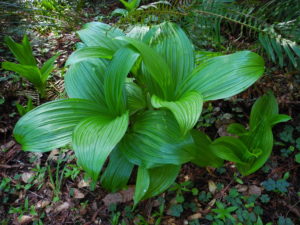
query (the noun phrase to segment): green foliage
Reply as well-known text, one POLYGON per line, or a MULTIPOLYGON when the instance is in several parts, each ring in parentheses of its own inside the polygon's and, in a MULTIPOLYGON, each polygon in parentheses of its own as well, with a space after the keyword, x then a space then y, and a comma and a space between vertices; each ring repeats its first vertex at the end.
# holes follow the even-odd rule
POLYGON ((287 188, 291 185, 285 180, 287 179, 281 179, 277 180, 277 181, 270 178, 269 179, 263 182, 262 183, 263 187, 268 191, 272 191, 281 193, 285 193, 289 190, 287 188))
POLYGON ((139 5, 141 0, 127 0, 129 1, 124 0, 120 0, 120 1, 129 12, 130 12, 136 9, 139 5))
POLYGON ((43 98, 45 94, 46 83, 49 76, 54 68, 54 63, 57 58, 60 54, 57 54, 44 63, 40 69, 38 66, 36 60, 33 55, 31 46, 27 36, 25 35, 21 43, 17 43, 10 37, 5 37, 5 42, 19 63, 19 64, 14 63, 10 62, 2 62, 2 68, 8 70, 18 73, 21 77, 25 78, 32 83, 39 92, 43 98))
POLYGON ((27 102, 26 106, 22 106, 21 104, 16 104, 17 109, 20 116, 22 116, 26 114, 27 112, 31 111, 34 107, 34 106, 32 102, 32 98, 28 98, 28 102, 27 102))
POLYGON ((218 201, 216 203, 217 207, 216 209, 212 209, 213 212, 217 214, 216 217, 218 219, 222 219, 223 221, 227 218, 234 221, 235 220, 233 216, 230 214, 238 209, 238 207, 234 206, 233 206, 226 208, 223 203, 222 203, 218 201))
POLYGON ((279 114, 278 111, 278 105, 274 96, 270 91, 256 101, 252 108, 250 116, 250 128, 247 130, 243 125, 235 123, 230 125, 228 128, 228 132, 238 136, 238 138, 227 136, 216 139, 211 146, 215 154, 222 159, 235 162, 240 173, 244 175, 248 175, 254 172, 263 166, 268 159, 271 153, 273 145, 273 140, 272 127, 278 123, 290 120, 290 116, 279 114))
POLYGON ((180 217, 181 214, 184 210, 181 204, 174 204, 176 205, 172 205, 169 210, 170 210, 170 214, 171 216, 180 217))
POLYGON ((298 68, 300 61, 300 51, 299 28, 300 22, 299 18, 300 4, 296 3, 292 0, 284 1, 271 0, 259 5, 247 4, 248 1, 240 1, 232 0, 228 1, 210 0, 201 0, 197 1, 182 1, 184 4, 178 4, 179 1, 166 1, 171 4, 160 4, 153 7, 146 7, 141 10, 135 10, 130 13, 124 18, 120 19, 119 24, 156 23, 156 21, 167 20, 176 21, 182 24, 188 32, 195 44, 201 49, 209 47, 213 47, 224 52, 226 48, 224 45, 226 33, 230 33, 230 36, 237 36, 237 41, 246 35, 252 42, 252 39, 259 41, 260 49, 264 50, 271 61, 279 65, 280 67, 287 66, 298 68))
POLYGON ((300 153, 299 153, 295 155, 295 161, 300 164, 300 153))
MULTIPOLYGON (((135 204, 144 199, 157 195, 168 188, 175 180, 183 163, 191 161, 201 166, 211 165, 216 166, 222 165, 222 160, 215 156, 207 144, 212 142, 204 133, 192 129, 199 119, 202 109, 203 102, 230 97, 239 93, 247 88, 260 78, 264 70, 264 63, 262 58, 256 54, 248 51, 243 51, 232 54, 213 57, 204 60, 196 65, 193 45, 179 25, 167 22, 151 27, 137 26, 126 34, 105 24, 93 22, 88 24, 78 33, 84 45, 71 55, 68 61, 69 68, 65 77, 65 86, 69 99, 62 99, 46 103, 32 110, 20 119, 14 128, 14 136, 25 151, 45 152, 72 142, 78 163, 96 183, 105 161, 109 158, 109 164, 101 178, 104 187, 111 191, 117 191, 125 187, 131 175, 134 166, 138 167, 134 200, 135 204), (200 140, 204 141, 199 149, 196 142, 200 140)), ((60 185, 60 176, 57 175, 56 182, 60 185)))
POLYGON ((280 216, 278 220, 278 225, 294 225, 294 224, 291 219, 287 217, 288 218, 286 218, 282 216, 280 216))

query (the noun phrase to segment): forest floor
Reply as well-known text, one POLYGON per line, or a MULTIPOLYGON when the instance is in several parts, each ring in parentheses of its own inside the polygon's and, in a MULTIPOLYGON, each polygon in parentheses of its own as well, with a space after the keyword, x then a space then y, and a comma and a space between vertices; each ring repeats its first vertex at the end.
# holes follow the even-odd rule
MULTIPOLYGON (((300 71, 287 72, 271 65, 267 65, 265 76, 245 92, 235 97, 229 99, 207 103, 197 127, 206 132, 213 138, 226 134, 226 128, 229 123, 236 122, 247 124, 251 107, 256 99, 271 89, 278 100, 280 112, 290 115, 293 119, 288 122, 280 124, 274 127, 273 131, 275 142, 272 155, 263 168, 251 175, 242 178, 232 163, 227 163, 224 167, 216 169, 210 168, 201 168, 189 163, 183 166, 175 184, 164 193, 157 197, 141 202, 134 210, 132 201, 134 186, 129 186, 127 190, 116 193, 108 193, 97 184, 95 191, 91 191, 89 181, 85 179, 83 171, 77 166, 73 151, 69 146, 46 153, 30 153, 22 151, 20 146, 12 136, 14 126, 20 117, 16 108, 17 103, 25 105, 27 101, 27 96, 31 96, 35 105, 64 95, 63 83, 64 63, 68 56, 74 49, 78 39, 74 31, 81 29, 79 25, 71 30, 60 31, 46 30, 42 32, 32 29, 30 36, 33 40, 34 53, 40 62, 44 62, 57 52, 61 52, 56 69, 49 83, 47 99, 39 99, 32 86, 11 72, 1 70, 0 84, 0 224, 82 224, 86 225, 101 224, 244 224, 276 224, 283 225, 300 224, 300 159, 295 158, 300 152, 300 71), (238 222, 230 223, 231 216, 238 222)), ((12 57, 5 46, 4 51, 0 51, 0 61, 11 61, 12 57)), ((102 14, 106 15, 117 6, 113 5, 104 9, 102 14)), ((90 17, 83 17, 84 22, 90 21, 90 17)))

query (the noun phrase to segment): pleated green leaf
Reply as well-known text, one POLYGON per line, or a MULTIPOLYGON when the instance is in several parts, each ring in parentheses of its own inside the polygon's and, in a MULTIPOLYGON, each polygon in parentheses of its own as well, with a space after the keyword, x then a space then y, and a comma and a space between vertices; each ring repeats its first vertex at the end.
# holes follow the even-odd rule
POLYGON ((78 160, 78 164, 85 170, 94 181, 96 181, 104 163, 109 155, 113 149, 123 137, 128 127, 128 123, 129 117, 127 112, 121 116, 116 118, 112 118, 107 116, 101 116, 101 115, 88 118, 79 123, 74 130, 72 138, 72 142, 75 153, 78 160))
POLYGON ((189 90, 198 90, 203 96, 205 101, 211 100, 215 100, 230 97, 241 92, 250 86, 261 77, 264 71, 264 62, 261 56, 260 56, 255 53, 247 51, 241 51, 233 54, 215 57, 204 61, 204 62, 194 69, 190 77, 181 87, 180 92, 182 94, 189 90))
POLYGON ((36 66, 24 65, 8 62, 3 62, 2 64, 2 68, 7 70, 12 71, 17 73, 21 76, 25 78, 29 81, 36 87, 38 88, 43 86, 44 84, 42 81, 41 74, 39 68, 36 66))
POLYGON ((160 110, 161 111, 147 111, 134 120, 135 122, 132 128, 124 137, 118 146, 122 152, 132 163, 148 168, 160 166, 166 164, 180 165, 192 159, 192 151, 194 151, 195 146, 190 133, 183 137, 180 131, 178 124, 172 114, 168 112, 160 110))
POLYGON ((153 168, 148 170, 149 175, 150 179, 150 183, 147 191, 143 197, 142 199, 144 200, 160 194, 166 190, 175 182, 176 178, 180 171, 181 166, 177 165, 164 165, 164 166, 153 168))
POLYGON ((46 82, 50 74, 53 70, 54 68, 54 64, 55 60, 59 57, 60 53, 58 53, 45 62, 40 70, 41 76, 42 81, 45 82, 46 82))
POLYGON ((243 167, 238 168, 242 174, 246 175, 250 174, 254 172, 264 165, 270 156, 272 151, 273 145, 273 141, 272 126, 278 123, 287 121, 292 118, 288 116, 279 114, 278 105, 275 97, 272 92, 268 92, 268 93, 259 98, 252 107, 250 115, 250 127, 248 135, 243 135, 239 137, 244 143, 252 152, 258 149, 262 151, 260 155, 256 158, 249 161, 247 165, 243 167))
POLYGON ((14 129, 14 138, 22 145, 22 149, 27 151, 42 152, 50 151, 55 148, 61 147, 69 143, 70 143, 72 133, 76 125, 82 120, 89 117, 105 113, 106 110, 96 103, 85 100, 73 99, 66 100, 59 100, 46 103, 32 110, 22 117, 17 123, 14 129))
POLYGON ((129 110, 130 114, 133 114, 139 110, 144 109, 146 106, 146 99, 144 94, 141 88, 136 84, 132 81, 126 81, 125 85, 127 97, 127 106, 129 110))
POLYGON ((131 175, 134 165, 135 164, 130 163, 125 156, 123 156, 121 152, 117 149, 116 149, 110 154, 108 166, 106 167, 105 171, 101 177, 101 183, 104 188, 112 192, 115 192, 125 188, 131 175))
POLYGON ((128 74, 138 58, 139 54, 129 48, 120 48, 115 54, 112 60, 108 66, 105 75, 104 85, 104 89, 105 99, 108 107, 112 115, 119 115, 123 114, 126 110, 127 96, 126 97, 125 81, 128 74))
POLYGON ((284 122, 290 119, 290 116, 278 114, 278 105, 274 96, 271 92, 269 92, 258 99, 253 106, 250 115, 250 127, 247 131, 241 124, 233 124, 228 127, 228 131, 239 136, 238 138, 232 137, 223 137, 216 139, 213 143, 214 149, 214 153, 221 158, 227 160, 235 162, 238 170, 243 175, 248 175, 256 171, 263 166, 270 156, 271 152, 272 152, 273 142, 272 126, 280 122, 284 122))
POLYGON ((277 119, 279 119, 278 122, 284 122, 292 118, 288 117, 290 116, 283 115, 279 117, 277 116, 281 115, 279 113, 278 105, 275 97, 272 92, 268 92, 268 93, 258 99, 254 104, 251 110, 250 119, 250 125, 251 129, 254 129, 262 123, 267 123, 271 126, 276 124, 277 119))
POLYGON ((174 165, 163 165, 165 166, 158 167, 151 169, 147 169, 139 166, 134 199, 134 204, 136 205, 139 201, 147 199, 152 197, 158 195, 163 192, 175 182, 176 178, 179 173, 180 169, 180 166, 174 165))
POLYGON ((91 47, 86 47, 80 48, 71 54, 68 59, 66 63, 66 66, 80 62, 89 60, 93 58, 102 58, 111 59, 114 53, 114 51, 110 49, 104 47, 98 46, 93 46, 91 47))
MULTIPOLYGON (((154 81, 158 84, 160 88, 159 93, 163 93, 165 98, 167 98, 175 94, 173 92, 175 83, 171 76, 171 72, 164 58, 158 54, 155 50, 151 48, 147 45, 140 41, 131 38, 125 37, 118 37, 119 40, 125 41, 132 45, 140 54, 142 58, 144 64, 148 73, 143 73, 144 78, 147 85, 150 90, 156 94, 157 90, 153 90, 152 86, 149 85, 154 81)), ((163 96, 158 96, 161 97, 163 96)))
POLYGON ((102 47, 115 51, 125 44, 121 41, 120 41, 113 39, 119 36, 124 36, 124 33, 119 29, 103 23, 99 22, 92 22, 84 25, 83 29, 77 32, 81 40, 88 46, 97 46, 102 47))
POLYGON ((240 135, 240 139, 249 150, 249 151, 255 155, 257 155, 257 157, 253 157, 244 165, 237 165, 237 167, 240 173, 246 176, 252 173, 253 173, 263 166, 269 158, 272 152, 273 144, 273 136, 271 126, 264 123, 263 123, 259 126, 255 128, 257 129, 252 130, 250 129, 249 134, 241 136, 240 135))
POLYGON ((203 102, 203 98, 202 97, 199 93, 195 92, 186 92, 180 99, 176 101, 165 101, 156 96, 152 96, 151 101, 152 105, 156 108, 159 108, 164 107, 170 110, 174 115, 176 119, 183 134, 184 135, 191 129, 194 127, 198 120, 202 111, 203 102))
POLYGON ((216 168, 221 167, 223 164, 223 159, 220 158, 215 155, 212 148, 211 147, 212 142, 211 140, 204 132, 197 130, 193 129, 195 130, 191 130, 191 132, 196 148, 195 148, 193 163, 199 166, 204 167, 210 166, 216 168))
POLYGON ((126 37, 133 38, 139 40, 143 40, 143 39, 148 32, 150 28, 149 26, 141 25, 136 25, 132 27, 131 27, 129 32, 126 35, 126 37))
POLYGON ((35 59, 32 54, 32 49, 29 41, 27 35, 25 35, 21 43, 22 44, 17 43, 10 37, 5 37, 5 42, 9 48, 20 64, 31 66, 36 66, 37 64, 35 59))
POLYGON ((144 38, 155 51, 165 59, 167 64, 171 71, 172 78, 177 87, 179 86, 186 76, 188 76, 193 70, 195 66, 194 49, 192 44, 190 40, 185 33, 177 24, 168 22, 164 22, 164 23, 154 26, 151 29, 145 36, 144 38))
POLYGON ((214 153, 216 155, 220 158, 226 160, 234 162, 241 164, 244 164, 251 157, 252 157, 247 147, 242 141, 237 138, 228 136, 224 136, 215 140, 211 145, 214 153))
POLYGON ((246 134, 247 132, 246 128, 241 124, 237 123, 232 123, 234 124, 230 124, 227 128, 227 132, 229 132, 231 134, 238 135, 238 136, 246 134))
POLYGON ((140 166, 138 169, 136 181, 136 184, 134 196, 134 205, 137 205, 142 199, 146 193, 149 187, 150 183, 150 176, 148 170, 145 168, 140 166))
POLYGON ((103 60, 97 59, 92 59, 94 60, 85 61, 71 65, 67 72, 65 76, 65 86, 67 94, 71 98, 77 98, 90 100, 98 103, 103 106, 106 105, 105 101, 104 92, 104 76, 106 68, 108 63, 103 60))

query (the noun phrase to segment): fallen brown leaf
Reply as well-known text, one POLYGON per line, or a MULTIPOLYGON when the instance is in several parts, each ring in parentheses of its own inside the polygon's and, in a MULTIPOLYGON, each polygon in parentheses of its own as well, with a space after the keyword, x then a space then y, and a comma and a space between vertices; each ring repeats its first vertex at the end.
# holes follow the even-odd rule
POLYGON ((121 192, 113 193, 109 194, 105 196, 102 200, 106 206, 109 206, 110 204, 117 203, 122 203, 130 201, 133 199, 135 187, 133 186, 129 186, 128 189, 120 191, 121 192))

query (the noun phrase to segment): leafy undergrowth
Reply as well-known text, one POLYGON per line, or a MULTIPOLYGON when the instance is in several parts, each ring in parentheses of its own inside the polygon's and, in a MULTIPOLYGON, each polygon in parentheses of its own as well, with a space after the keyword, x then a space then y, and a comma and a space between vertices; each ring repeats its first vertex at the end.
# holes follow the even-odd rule
MULTIPOLYGON (((233 164, 229 163, 220 169, 202 168, 189 164, 184 166, 175 184, 167 191, 158 197, 142 202, 134 210, 132 201, 134 186, 129 186, 128 190, 113 194, 107 193, 97 185, 94 191, 91 191, 91 184, 89 180, 85 179, 84 174, 76 164, 73 153, 68 145, 62 149, 57 149, 49 153, 39 154, 27 153, 20 151, 20 146, 12 140, 1 146, 0 159, 0 212, 1 224, 24 224, 33 222, 33 224, 252 224, 275 224, 286 225, 299 223, 300 212, 299 207, 300 199, 299 164, 296 159, 300 152, 300 142, 299 135, 300 131, 299 120, 294 110, 295 116, 292 122, 275 128, 276 142, 272 157, 262 169, 256 173, 246 177, 241 177, 237 172, 233 164)), ((240 103, 238 99, 223 102, 214 102, 207 106, 202 119, 199 124, 212 134, 224 135, 224 126, 233 121, 242 122, 247 114, 247 104, 240 103)))

